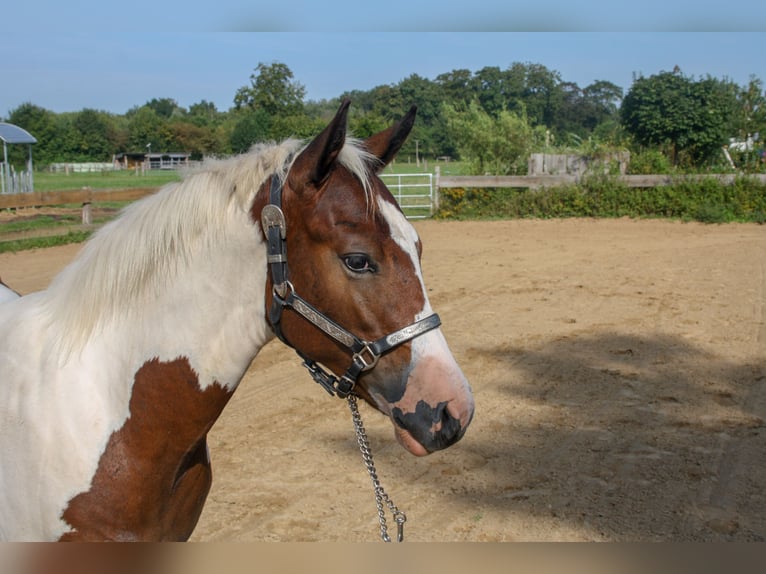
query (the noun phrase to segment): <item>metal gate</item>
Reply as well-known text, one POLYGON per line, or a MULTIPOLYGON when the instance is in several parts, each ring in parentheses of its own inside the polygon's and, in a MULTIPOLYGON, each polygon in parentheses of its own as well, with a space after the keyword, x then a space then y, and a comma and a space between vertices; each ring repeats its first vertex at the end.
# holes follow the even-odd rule
POLYGON ((380 174, 381 178, 394 196, 408 219, 420 219, 433 216, 435 207, 433 181, 433 174, 427 173, 417 174, 380 174))

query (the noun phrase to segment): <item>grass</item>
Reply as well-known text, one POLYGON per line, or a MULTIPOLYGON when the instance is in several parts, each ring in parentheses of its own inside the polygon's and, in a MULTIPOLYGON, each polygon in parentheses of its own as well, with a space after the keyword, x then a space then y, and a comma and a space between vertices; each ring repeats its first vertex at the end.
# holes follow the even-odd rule
MULTIPOLYGON (((89 229, 70 229, 74 226, 79 226, 81 219, 80 211, 81 205, 56 206, 63 208, 71 208, 71 213, 52 214, 43 214, 15 221, 0 223, 0 235, 13 238, 0 241, 0 252, 15 252, 24 250, 49 247, 85 241, 93 231, 89 229), (38 235, 33 237, 12 237, 23 234, 38 235)), ((158 188, 164 185, 181 179, 181 172, 170 170, 159 170, 147 172, 143 175, 132 170, 80 173, 59 173, 39 172, 34 174, 34 186, 36 191, 45 192, 64 191, 89 187, 95 190, 102 189, 158 188)), ((100 225, 111 219, 127 203, 121 202, 104 202, 94 206, 93 224, 100 225)))
POLYGON ((5 241, 0 242, 0 253, 10 252, 14 253, 20 251, 64 245, 74 243, 80 243, 88 239, 93 231, 74 231, 70 230, 67 234, 53 235, 5 241))
POLYGON ((75 224, 79 222, 79 218, 71 214, 65 214, 60 216, 42 215, 34 218, 17 221, 12 221, 4 223, 0 226, 3 232, 8 234, 28 232, 40 229, 46 229, 75 224))
POLYGON ((121 170, 119 171, 83 173, 58 173, 40 172, 34 174, 34 190, 41 192, 62 191, 89 187, 93 189, 113 189, 159 187, 167 183, 181 180, 181 174, 173 170, 154 170, 141 175, 132 170, 121 170))

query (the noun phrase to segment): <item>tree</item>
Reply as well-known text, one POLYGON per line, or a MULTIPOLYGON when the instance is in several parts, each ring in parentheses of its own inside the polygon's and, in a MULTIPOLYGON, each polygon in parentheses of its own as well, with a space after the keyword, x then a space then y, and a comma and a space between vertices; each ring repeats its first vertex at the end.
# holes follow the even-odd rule
POLYGON ((146 103, 145 106, 155 111, 158 117, 165 119, 169 119, 175 115, 182 115, 184 111, 177 103, 174 99, 168 98, 154 98, 146 103))
POLYGON ((623 96, 623 89, 611 82, 602 80, 598 80, 584 88, 583 93, 584 98, 602 109, 608 115, 616 113, 623 96))
POLYGON ((475 100, 465 111, 459 111, 450 104, 444 104, 444 113, 449 131, 454 139, 462 158, 471 162, 473 172, 479 174, 505 175, 526 173, 529 154, 535 147, 543 145, 545 138, 545 130, 544 126, 532 127, 523 111, 520 114, 506 110, 501 111, 496 118, 485 112, 475 100))
POLYGON ((662 72, 648 78, 640 77, 636 79, 623 100, 620 112, 621 121, 627 132, 642 146, 660 146, 667 149, 674 165, 685 163, 699 165, 716 153, 727 140, 727 126, 731 123, 732 95, 728 84, 712 78, 696 81, 684 75, 677 69, 672 72, 662 72))
POLYGON ((234 98, 234 103, 237 110, 247 108, 253 111, 262 111, 272 116, 283 115, 294 115, 302 113, 305 94, 305 88, 299 83, 293 79, 293 73, 287 65, 279 62, 275 62, 270 65, 259 63, 254 72, 250 77, 250 86, 244 86, 238 89, 234 98))
POLYGON ((203 158, 205 154, 211 152, 216 153, 220 151, 220 147, 219 143, 216 139, 213 131, 189 122, 183 121, 174 121, 168 125, 172 140, 172 149, 185 152, 190 153, 193 160, 199 160, 203 158))
POLYGON ((580 139, 586 135, 586 131, 583 122, 583 92, 576 83, 568 82, 563 82, 560 87, 562 94, 560 108, 554 123, 551 127, 560 137, 562 141, 566 141, 566 138, 571 138, 580 139))
POLYGON ((131 112, 128 127, 128 144, 131 151, 145 151, 149 149, 154 152, 161 152, 174 151, 170 149, 173 137, 170 131, 168 121, 158 116, 154 109, 147 106, 143 106, 131 112))
POLYGON ((489 66, 481 69, 475 73, 471 83, 472 91, 478 95, 478 100, 483 110, 489 114, 496 117, 500 112, 508 107, 506 84, 507 82, 506 76, 500 68, 495 66, 489 66))
POLYGON ((270 116, 263 110, 251 111, 243 112, 240 119, 235 125, 231 133, 230 140, 232 151, 235 153, 243 153, 249 150, 254 143, 270 140, 270 135, 272 122, 270 116))
POLYGON ((564 97, 561 87, 562 81, 559 72, 553 71, 540 64, 514 62, 504 73, 504 89, 506 96, 506 109, 522 113, 522 108, 532 125, 544 125, 550 127, 554 125, 556 116, 564 97))
POLYGON ((85 109, 75 115, 71 124, 69 143, 66 160, 75 161, 108 161, 115 150, 115 132, 113 124, 108 114, 91 109, 85 109))
MULTIPOLYGON (((33 151, 36 165, 46 165, 59 160, 59 127, 56 115, 52 112, 34 104, 27 102, 9 112, 8 122, 27 130, 38 142, 34 144, 33 151)), ((18 167, 25 166, 28 158, 28 151, 21 146, 8 146, 9 161, 18 167)))
POLYGON ((472 88, 472 72, 467 69, 457 69, 450 72, 441 74, 437 76, 435 81, 445 100, 452 104, 462 104, 466 106, 477 96, 472 88))
POLYGON ((365 138, 384 130, 389 126, 389 122, 384 118, 372 111, 367 113, 352 113, 349 119, 349 127, 352 134, 356 137, 361 138, 365 138))
POLYGON ((608 81, 598 80, 584 88, 582 94, 586 109, 585 113, 584 124, 587 129, 592 130, 604 122, 610 122, 617 118, 620 103, 623 97, 623 89, 620 87, 608 81))
POLYGON ((201 127, 215 124, 219 119, 220 115, 214 103, 206 101, 204 99, 199 102, 191 105, 188 112, 188 119, 196 125, 201 127))
POLYGON ((751 76, 747 86, 739 89, 737 95, 737 110, 734 116, 734 122, 731 136, 737 136, 743 140, 749 135, 760 133, 762 140, 766 135, 766 95, 762 81, 755 76, 751 76))

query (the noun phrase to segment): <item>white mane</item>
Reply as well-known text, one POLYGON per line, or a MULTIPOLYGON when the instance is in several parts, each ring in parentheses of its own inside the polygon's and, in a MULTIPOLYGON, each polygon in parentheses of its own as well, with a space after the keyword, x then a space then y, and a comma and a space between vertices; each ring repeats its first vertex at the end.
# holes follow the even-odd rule
MULTIPOLYGON (((156 193, 128 206, 121 215, 94 234, 75 260, 56 277, 47 291, 46 304, 51 323, 59 332, 67 351, 81 347, 98 327, 128 311, 147 293, 162 289, 181 267, 189 264, 198 251, 225 243, 227 231, 239 215, 248 212, 260 187, 273 173, 283 180, 289 170, 288 161, 298 155, 302 142, 290 139, 278 144, 257 144, 246 154, 223 160, 207 160, 200 169, 191 172, 180 182, 166 185, 156 193)), ((369 197, 371 157, 356 140, 348 138, 339 158, 340 163, 358 177, 369 197)))

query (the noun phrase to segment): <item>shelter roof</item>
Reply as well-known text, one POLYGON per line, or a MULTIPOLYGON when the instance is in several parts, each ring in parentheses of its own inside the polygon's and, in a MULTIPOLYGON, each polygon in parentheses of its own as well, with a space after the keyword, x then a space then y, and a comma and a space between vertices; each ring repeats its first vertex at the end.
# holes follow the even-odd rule
POLYGON ((0 140, 6 143, 13 144, 30 144, 37 143, 37 140, 27 131, 13 124, 0 122, 0 140))

